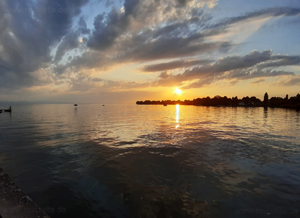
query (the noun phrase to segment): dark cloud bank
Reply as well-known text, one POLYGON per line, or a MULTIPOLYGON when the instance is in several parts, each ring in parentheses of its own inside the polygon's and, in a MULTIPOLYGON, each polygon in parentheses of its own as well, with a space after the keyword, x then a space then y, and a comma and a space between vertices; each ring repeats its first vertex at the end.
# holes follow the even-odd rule
MULTIPOLYGON (((272 70, 272 67, 277 66, 275 67, 294 65, 299 65, 300 61, 299 57, 291 56, 273 55, 272 50, 268 50, 262 52, 254 51, 244 56, 227 56, 219 60, 212 64, 208 64, 194 67, 185 71, 184 73, 175 75, 169 75, 165 73, 161 74, 157 84, 162 85, 174 84, 178 85, 182 85, 182 82, 187 81, 200 80, 193 83, 184 88, 198 88, 216 81, 224 79, 237 79, 241 80, 265 77, 272 77, 282 75, 296 75, 292 72, 288 72, 281 70, 272 70)), ((155 68, 153 65, 150 67, 155 68)))
POLYGON ((0 49, 0 84, 1 88, 9 88, 13 89, 24 86, 42 85, 38 78, 34 77, 31 73, 43 67, 48 67, 52 60, 50 53, 50 49, 65 37, 70 39, 65 48, 59 50, 58 57, 61 57, 64 49, 78 46, 71 41, 74 41, 70 31, 72 27, 73 18, 80 14, 82 6, 86 4, 89 0, 75 0, 71 1, 61 0, 43 0, 39 1, 29 0, 5 0, 0 2, 0 45, 2 49, 0 49), (41 9, 51 9, 57 11, 57 13, 44 11, 41 9), (66 10, 59 12, 61 8, 66 10))

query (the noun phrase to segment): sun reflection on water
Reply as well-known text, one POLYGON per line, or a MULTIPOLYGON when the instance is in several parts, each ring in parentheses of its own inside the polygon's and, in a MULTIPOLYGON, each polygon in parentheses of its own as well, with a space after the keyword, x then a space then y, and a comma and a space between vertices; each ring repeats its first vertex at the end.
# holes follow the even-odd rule
POLYGON ((180 109, 180 105, 177 104, 176 107, 176 121, 177 125, 176 126, 176 130, 179 126, 179 117, 180 109))

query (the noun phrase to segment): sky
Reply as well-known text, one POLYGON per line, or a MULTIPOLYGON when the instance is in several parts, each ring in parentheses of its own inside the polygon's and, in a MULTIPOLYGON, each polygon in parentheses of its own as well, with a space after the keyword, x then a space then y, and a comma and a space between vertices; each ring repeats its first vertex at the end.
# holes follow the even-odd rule
POLYGON ((20 101, 50 103, 134 103, 138 100, 180 100, 219 95, 230 97, 256 96, 261 99, 266 91, 271 96, 285 97, 286 93, 293 96, 300 92, 300 0, 146 0, 1 0, 0 5, 0 101, 20 101), (184 93, 179 96, 173 92, 177 87, 184 93))

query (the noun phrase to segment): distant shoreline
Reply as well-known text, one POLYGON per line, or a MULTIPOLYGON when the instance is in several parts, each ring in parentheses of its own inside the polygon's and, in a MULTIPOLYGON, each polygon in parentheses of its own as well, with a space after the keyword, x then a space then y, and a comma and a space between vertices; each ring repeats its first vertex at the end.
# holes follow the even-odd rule
MULTIPOLYGON (((177 103, 175 104, 166 104, 169 105, 181 105, 194 106, 213 107, 230 107, 234 108, 237 107, 250 108, 248 107, 256 108, 260 107, 267 108, 276 108, 289 109, 300 110, 300 106, 299 108, 294 106, 288 106, 276 107, 260 105, 261 106, 257 105, 238 105, 234 106, 228 105, 201 105, 187 104, 183 104, 177 103)), ((165 105, 163 104, 140 103, 135 103, 138 105, 165 105)))
POLYGON ((273 97, 269 99, 268 95, 269 94, 265 93, 264 100, 262 101, 254 96, 250 97, 243 97, 241 100, 236 97, 229 98, 226 96, 222 97, 218 95, 212 98, 208 97, 204 98, 199 98, 191 100, 186 100, 182 101, 180 100, 174 101, 170 100, 154 101, 147 100, 143 101, 137 101, 136 104, 139 105, 184 105, 205 106, 228 107, 255 107, 276 108, 280 108, 293 109, 300 110, 300 93, 295 96, 288 98, 287 94, 285 98, 277 97, 273 97))

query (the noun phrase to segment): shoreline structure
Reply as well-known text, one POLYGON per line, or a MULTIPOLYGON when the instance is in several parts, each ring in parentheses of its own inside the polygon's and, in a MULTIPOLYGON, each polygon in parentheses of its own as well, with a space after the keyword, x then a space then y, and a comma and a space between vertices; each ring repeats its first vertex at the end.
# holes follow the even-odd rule
POLYGON ((222 97, 218 95, 212 98, 209 97, 193 99, 194 100, 183 100, 185 101, 178 100, 174 100, 150 101, 152 100, 138 101, 135 103, 138 105, 178 105, 176 104, 183 105, 206 106, 220 106, 239 107, 237 106, 244 107, 267 107, 288 108, 300 110, 300 95, 299 93, 295 96, 289 98, 287 94, 285 98, 277 97, 273 97, 269 98, 267 93, 265 93, 263 102, 254 96, 250 97, 243 97, 241 100, 236 97, 229 98, 226 96, 222 97))
POLYGON ((1 167, 0 170, 0 217, 7 218, 50 218, 50 216, 46 214, 43 210, 34 203, 31 198, 24 193, 11 179, 3 170, 1 167))

